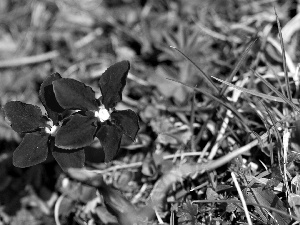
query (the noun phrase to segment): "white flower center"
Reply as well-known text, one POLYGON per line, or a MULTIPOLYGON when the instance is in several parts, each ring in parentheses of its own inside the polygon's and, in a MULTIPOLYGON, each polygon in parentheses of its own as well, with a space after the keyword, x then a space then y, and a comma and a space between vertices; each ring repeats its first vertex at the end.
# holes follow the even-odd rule
POLYGON ((107 109, 103 106, 100 106, 99 109, 100 110, 95 112, 95 117, 99 118, 100 122, 104 122, 110 118, 110 114, 107 109))
POLYGON ((45 132, 51 135, 51 136, 55 136, 58 126, 54 126, 56 125, 52 126, 51 128, 47 127, 45 127, 45 132))

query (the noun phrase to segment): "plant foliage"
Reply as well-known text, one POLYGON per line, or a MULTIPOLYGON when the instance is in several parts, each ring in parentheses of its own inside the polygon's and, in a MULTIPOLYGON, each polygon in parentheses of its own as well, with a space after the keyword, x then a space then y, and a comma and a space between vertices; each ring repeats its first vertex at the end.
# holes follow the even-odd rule
POLYGON ((11 128, 20 134, 25 135, 22 142, 15 151, 13 155, 13 161, 15 166, 23 168, 32 166, 40 163, 46 160, 49 150, 64 171, 71 167, 80 168, 84 166, 85 156, 83 148, 91 144, 95 137, 99 139, 105 153, 105 161, 110 161, 116 156, 120 147, 121 139, 124 134, 134 141, 139 129, 139 125, 138 118, 135 112, 131 110, 115 110, 116 104, 122 100, 122 92, 126 84, 126 80, 130 65, 128 61, 122 61, 108 68, 99 79, 99 85, 102 95, 99 99, 95 99, 95 94, 92 88, 79 81, 67 78, 63 78, 57 73, 50 75, 41 85, 39 95, 41 101, 47 111, 47 115, 43 115, 41 109, 37 106, 17 101, 8 102, 4 107, 4 111, 6 116, 11 123, 11 128))

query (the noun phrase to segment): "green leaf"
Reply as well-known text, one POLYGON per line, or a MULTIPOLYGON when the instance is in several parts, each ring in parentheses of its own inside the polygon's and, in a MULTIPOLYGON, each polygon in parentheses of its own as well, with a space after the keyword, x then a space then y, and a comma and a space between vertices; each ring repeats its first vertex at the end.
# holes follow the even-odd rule
POLYGON ((107 109, 109 109, 115 107, 117 103, 121 101, 122 99, 122 93, 124 88, 126 84, 126 81, 129 69, 130 69, 130 65, 128 61, 123 61, 115 64, 109 67, 102 75, 99 80, 99 85, 102 95, 102 102, 107 109))
POLYGON ((80 168, 84 167, 85 158, 85 154, 83 149, 70 150, 60 149, 56 147, 53 148, 52 154, 55 159, 59 165, 62 169, 62 170, 66 171, 70 168, 80 168))
POLYGON ((115 124, 116 125, 122 130, 124 134, 131 138, 132 141, 134 141, 136 137, 137 133, 139 129, 139 124, 138 117, 134 111, 130 110, 122 110, 118 111, 114 111, 111 115, 111 118, 115 124))
POLYGON ((105 155, 105 161, 108 162, 112 160, 117 154, 119 150, 122 136, 122 131, 114 125, 104 124, 102 124, 100 129, 97 133, 96 135, 97 137, 100 141, 104 151, 105 155))
POLYGON ((44 134, 40 134, 30 133, 31 134, 26 134, 23 140, 14 152, 13 155, 13 165, 17 167, 23 168, 32 166, 40 163, 46 160, 48 153, 48 145, 49 135, 44 134))
POLYGON ((56 80, 61 79, 61 77, 59 73, 53 73, 44 80, 40 87, 39 96, 41 101, 47 112, 48 116, 53 122, 55 124, 59 123, 58 122, 58 113, 62 113, 64 110, 59 104, 56 99, 55 96, 53 88, 52 82, 56 80))
POLYGON ((37 106, 29 104, 24 103, 19 101, 12 101, 7 103, 4 107, 5 116, 10 120, 12 129, 19 133, 23 133, 32 132, 37 130, 40 128, 46 127, 46 125, 47 119, 43 117, 41 109, 37 106))
POLYGON ((88 86, 83 83, 73 79, 65 78, 64 78, 53 81, 54 92, 57 100, 61 107, 65 109, 69 109, 92 110, 98 110, 98 106, 95 97, 95 93, 92 89, 92 88, 88 86))
POLYGON ((58 130, 55 139, 55 145, 60 148, 65 149, 77 149, 82 148, 91 144, 94 138, 95 133, 97 128, 96 123, 97 119, 91 115, 88 116, 79 114, 76 114, 69 117, 58 130))

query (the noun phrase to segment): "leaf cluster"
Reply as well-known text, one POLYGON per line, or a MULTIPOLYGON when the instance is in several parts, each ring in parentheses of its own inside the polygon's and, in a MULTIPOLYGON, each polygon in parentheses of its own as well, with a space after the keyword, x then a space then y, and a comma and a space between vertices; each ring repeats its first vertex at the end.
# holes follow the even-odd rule
POLYGON ((57 73, 52 74, 45 79, 40 88, 39 96, 42 103, 46 110, 47 115, 43 115, 41 109, 37 106, 17 101, 7 102, 3 108, 6 116, 11 123, 12 129, 18 133, 24 135, 23 140, 13 154, 13 164, 18 167, 29 167, 40 163, 46 160, 49 150, 63 170, 70 168, 80 168, 84 166, 85 156, 83 148, 90 145, 96 136, 100 141, 105 154, 105 161, 110 161, 116 156, 119 150, 121 141, 123 135, 128 136, 133 142, 139 129, 138 117, 133 110, 115 110, 116 104, 122 100, 122 92, 126 84, 126 80, 130 65, 128 61, 123 61, 113 65, 107 69, 99 79, 99 86, 102 96, 96 100, 95 93, 92 88, 79 81, 68 78, 63 78, 57 73))

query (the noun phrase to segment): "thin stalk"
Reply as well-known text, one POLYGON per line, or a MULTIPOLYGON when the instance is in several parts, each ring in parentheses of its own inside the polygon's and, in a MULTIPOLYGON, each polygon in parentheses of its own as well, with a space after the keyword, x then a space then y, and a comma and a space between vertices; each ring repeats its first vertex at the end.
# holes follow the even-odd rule
POLYGON ((195 119, 195 92, 193 92, 192 102, 191 109, 190 125, 191 137, 191 151, 196 151, 195 143, 194 128, 193 123, 194 125, 195 119))

